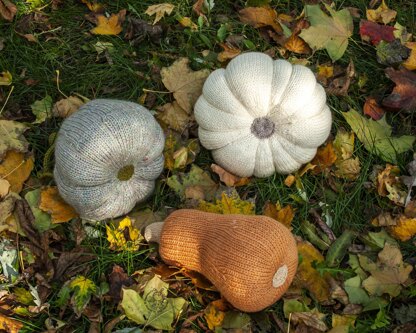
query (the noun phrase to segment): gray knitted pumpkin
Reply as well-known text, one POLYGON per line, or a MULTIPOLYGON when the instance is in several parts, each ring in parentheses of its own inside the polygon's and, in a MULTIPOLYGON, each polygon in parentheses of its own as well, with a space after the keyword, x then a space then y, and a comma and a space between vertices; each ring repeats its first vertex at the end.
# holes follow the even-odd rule
POLYGON ((155 179, 159 176, 163 169, 164 160, 162 152, 164 147, 164 136, 163 131, 150 112, 145 108, 137 104, 124 101, 98 99, 91 101, 83 106, 79 110, 64 121, 59 131, 56 143, 54 176, 60 193, 64 200, 74 207, 81 217, 93 220, 101 220, 122 215, 130 211, 136 203, 145 200, 152 192, 155 185, 155 179))

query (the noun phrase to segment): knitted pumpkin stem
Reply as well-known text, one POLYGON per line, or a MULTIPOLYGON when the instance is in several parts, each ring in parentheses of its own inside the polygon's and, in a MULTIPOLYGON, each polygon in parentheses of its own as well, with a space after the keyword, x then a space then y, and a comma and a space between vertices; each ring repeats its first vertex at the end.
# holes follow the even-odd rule
POLYGON ((287 265, 282 265, 284 266, 279 267, 273 277, 272 284, 274 288, 277 288, 284 284, 288 275, 288 269, 287 265))
POLYGON ((153 242, 160 243, 160 241, 162 230, 164 223, 165 222, 156 222, 151 224, 146 227, 144 233, 144 237, 148 243, 153 242))
POLYGON ((134 173, 134 166, 132 165, 127 165, 123 167, 118 171, 117 178, 121 181, 125 181, 130 180, 134 173))
POLYGON ((259 118, 255 118, 251 126, 251 131, 254 135, 260 139, 264 139, 268 138, 274 134, 275 130, 275 126, 274 122, 267 117, 257 117, 259 118))

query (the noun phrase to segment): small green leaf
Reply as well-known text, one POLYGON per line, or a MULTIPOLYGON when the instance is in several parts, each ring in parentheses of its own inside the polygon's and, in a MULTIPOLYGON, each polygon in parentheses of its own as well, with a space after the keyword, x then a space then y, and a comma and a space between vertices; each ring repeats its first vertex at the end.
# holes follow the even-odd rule
POLYGON ((29 205, 35 218, 34 224, 36 228, 37 228, 39 232, 43 232, 52 228, 56 227, 58 225, 52 223, 51 216, 47 213, 39 209, 39 206, 41 191, 40 189, 36 189, 25 194, 25 198, 29 205))
POLYGON ((326 262, 329 267, 334 267, 338 266, 341 262, 346 253, 348 248, 353 240, 354 234, 351 230, 345 230, 343 234, 337 239, 333 242, 328 250, 326 257, 326 262))
POLYGON ((221 25, 217 32, 217 37, 220 42, 223 42, 227 36, 227 28, 225 24, 221 24, 221 25))
POLYGON ((32 123, 36 124, 44 122, 44 121, 52 115, 51 111, 52 109, 52 98, 48 95, 46 95, 42 100, 38 100, 34 102, 31 106, 32 112, 36 117, 36 120, 32 123))

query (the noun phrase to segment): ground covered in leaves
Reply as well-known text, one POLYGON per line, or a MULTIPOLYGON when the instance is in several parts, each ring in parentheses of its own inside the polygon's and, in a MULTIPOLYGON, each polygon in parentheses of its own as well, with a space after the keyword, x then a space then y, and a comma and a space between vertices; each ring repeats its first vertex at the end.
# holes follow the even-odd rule
POLYGON ((152 332, 162 330, 182 332, 416 332, 416 196, 416 161, 414 156, 416 95, 416 63, 415 10, 411 1, 287 1, 249 0, 245 1, 179 0, 163 3, 156 1, 120 1, 0 0, 0 330, 8 332, 152 332), (246 51, 258 51, 310 67, 326 90, 334 121, 330 137, 312 161, 290 176, 275 175, 265 179, 239 178, 214 164, 210 154, 199 145, 193 108, 205 79, 216 68, 224 67, 230 59, 246 51), (142 104, 153 112, 166 133, 165 170, 158 180, 154 195, 125 216, 105 223, 91 223, 78 218, 76 212, 60 198, 52 176, 54 141, 61 122, 88 100, 99 97, 124 99, 142 104), (157 255, 157 249, 145 243, 139 229, 150 223, 163 220, 171 211, 184 206, 218 213, 266 214, 285 224, 297 237, 300 263, 295 281, 282 300, 260 313, 246 314, 233 309, 203 277, 193 272, 166 266, 157 255))

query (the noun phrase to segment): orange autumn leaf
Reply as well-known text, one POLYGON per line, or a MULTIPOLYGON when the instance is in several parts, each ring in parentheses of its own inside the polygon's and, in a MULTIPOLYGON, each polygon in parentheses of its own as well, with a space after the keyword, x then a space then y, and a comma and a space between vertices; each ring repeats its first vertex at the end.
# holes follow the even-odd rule
POLYGON ((0 178, 7 180, 10 184, 10 190, 13 192, 18 193, 23 189, 23 184, 29 176, 34 166, 34 161, 33 156, 26 157, 23 153, 12 151, 8 151, 5 157, 0 164, 0 178))
POLYGON ((410 239, 414 236, 416 235, 416 218, 407 218, 406 216, 402 215, 397 219, 396 225, 388 227, 388 229, 390 233, 393 237, 402 241, 406 241, 410 239))
POLYGON ((374 97, 369 96, 368 98, 367 96, 365 103, 363 107, 363 111, 365 115, 369 116, 374 120, 380 120, 383 116, 385 113, 384 109, 380 107, 380 106, 374 97))
POLYGON ((91 1, 86 0, 82 0, 82 3, 87 4, 85 5, 89 8, 88 9, 94 12, 100 12, 104 11, 104 9, 103 5, 98 3, 95 1, 89 2, 91 1))
POLYGON ((124 21, 126 13, 125 9, 119 11, 119 13, 115 14, 113 14, 108 18, 103 15, 97 15, 97 27, 96 27, 90 31, 94 34, 105 35, 118 35, 122 30, 122 25, 124 21))
POLYGON ((207 307, 204 312, 204 316, 210 330, 215 330, 216 327, 221 327, 225 317, 225 312, 221 311, 216 305, 215 303, 210 303, 207 307))
POLYGON ((317 154, 311 162, 312 165, 316 165, 316 166, 312 171, 313 174, 317 174, 322 172, 333 165, 337 159, 336 153, 333 147, 333 143, 329 142, 327 145, 322 147, 318 148, 317 154))
POLYGON ((269 7, 248 7, 239 11, 240 19, 241 22, 251 25, 255 28, 259 28, 263 27, 268 26, 272 27, 276 32, 282 32, 282 28, 277 21, 277 14, 275 10, 269 7))
POLYGON ((311 50, 307 43, 302 39, 299 36, 292 34, 285 43, 284 46, 286 49, 292 52, 300 54, 310 54, 311 50))
POLYGON ((223 62, 224 62, 235 57, 241 53, 241 50, 226 43, 220 43, 220 45, 223 49, 224 50, 220 52, 217 57, 218 61, 223 62))
POLYGON ((329 278, 328 273, 321 274, 313 267, 314 263, 319 263, 324 261, 324 258, 320 252, 311 244, 305 241, 302 241, 297 244, 300 261, 294 281, 294 285, 307 289, 316 300, 321 303, 330 300, 330 285, 328 281, 329 278))
POLYGON ((408 42, 404 44, 404 45, 412 51, 407 59, 407 60, 402 63, 402 66, 409 70, 415 70, 416 68, 416 42, 408 42))
POLYGON ((12 318, 4 315, 0 313, 0 330, 9 333, 18 333, 23 326, 24 326, 23 323, 12 318))
POLYGON ((249 183, 250 182, 250 178, 246 177, 240 177, 232 174, 224 169, 218 165, 214 164, 211 165, 211 170, 217 174, 220 178, 220 180, 228 186, 235 186, 235 187, 239 186, 243 186, 249 183))
POLYGON ((274 219, 291 229, 291 224, 293 220, 295 211, 291 205, 287 205, 283 207, 281 207, 279 203, 273 204, 269 202, 267 202, 264 207, 263 210, 263 214, 274 219))
POLYGON ((285 178, 284 183, 287 187, 291 187, 294 183, 296 179, 296 177, 294 175, 290 174, 285 178))
POLYGON ((59 194, 57 187, 53 186, 43 188, 41 192, 39 208, 44 211, 51 215, 52 221, 54 223, 59 223, 66 222, 78 216, 74 208, 67 204, 62 198, 59 194))

